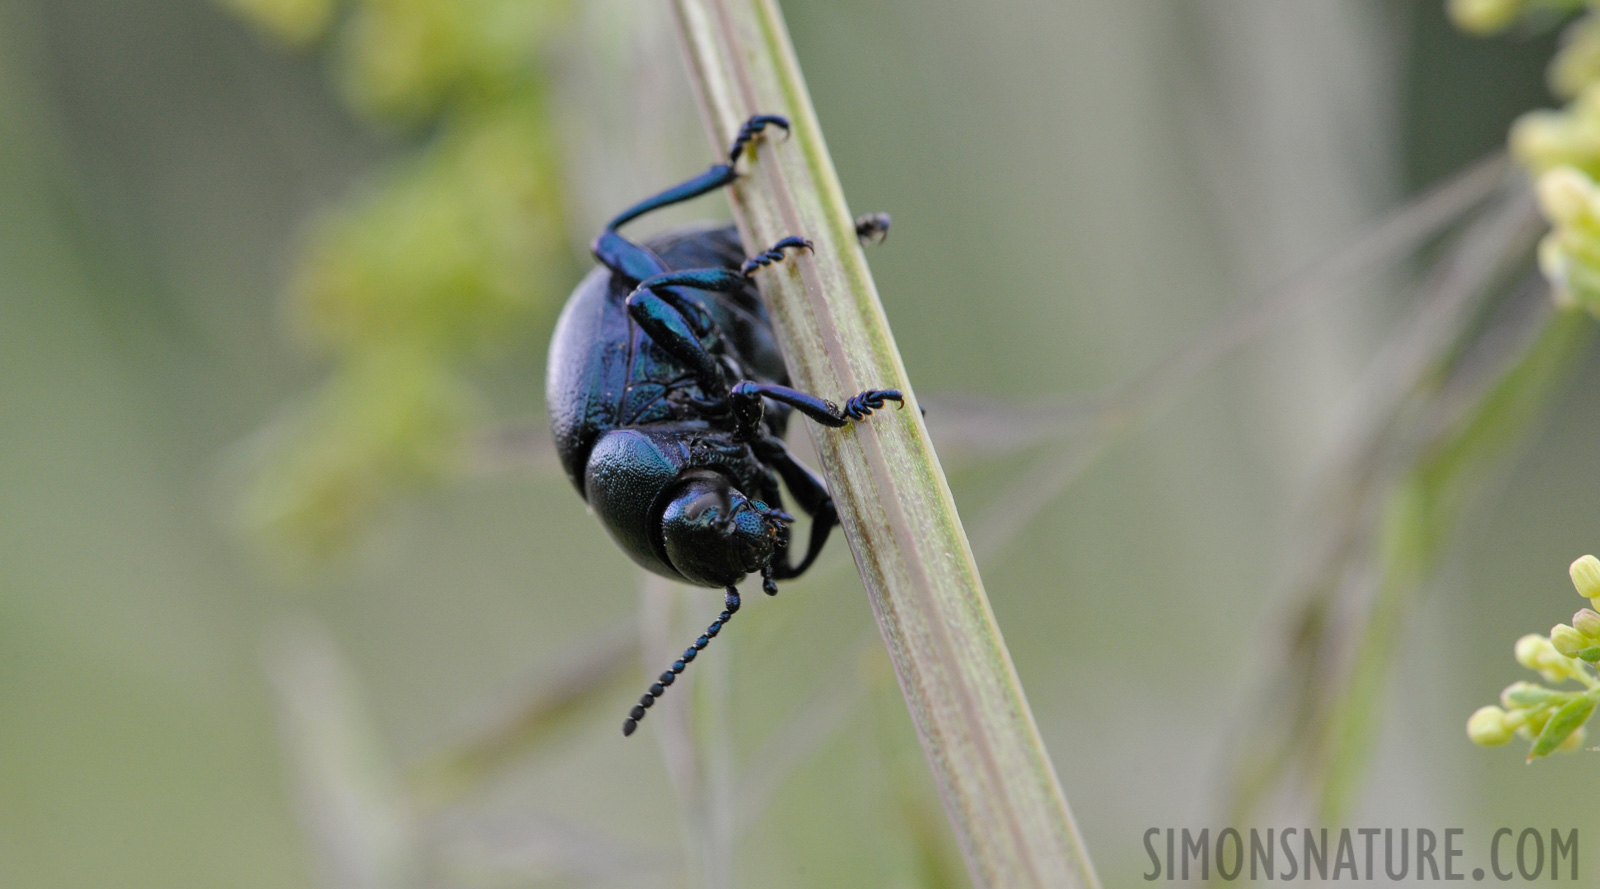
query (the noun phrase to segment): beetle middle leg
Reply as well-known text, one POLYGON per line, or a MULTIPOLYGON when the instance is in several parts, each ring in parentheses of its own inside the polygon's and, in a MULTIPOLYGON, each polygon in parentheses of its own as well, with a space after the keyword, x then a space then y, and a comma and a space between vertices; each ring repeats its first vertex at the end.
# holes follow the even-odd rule
POLYGON ((797 237, 782 239, 770 249, 750 259, 742 272, 724 268, 694 269, 664 272, 644 278, 625 302, 630 316, 656 343, 693 372, 708 401, 721 404, 729 395, 729 383, 718 360, 701 342, 700 335, 714 331, 697 329, 710 324, 700 307, 675 289, 681 287, 717 292, 732 292, 744 287, 755 270, 782 259, 787 250, 809 249, 809 242, 797 237))

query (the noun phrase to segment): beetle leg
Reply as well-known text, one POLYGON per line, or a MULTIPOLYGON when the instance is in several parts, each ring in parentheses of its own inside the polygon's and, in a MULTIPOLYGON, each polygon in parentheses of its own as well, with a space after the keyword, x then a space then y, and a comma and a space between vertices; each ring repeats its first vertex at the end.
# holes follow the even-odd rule
POLYGON ((877 212, 862 215, 854 220, 855 231, 859 242, 864 245, 869 243, 880 244, 886 241, 889 232, 891 221, 889 214, 881 212, 877 212))
POLYGON ((791 236, 781 239, 766 251, 748 259, 741 268, 741 274, 748 278, 753 276, 756 271, 764 267, 781 261, 786 257, 784 251, 790 249, 802 249, 813 252, 814 246, 809 240, 796 236, 791 236))
POLYGON ((737 173, 730 164, 716 164, 699 176, 644 200, 627 209, 610 221, 591 246, 591 251, 598 261, 614 272, 636 282, 665 271, 666 267, 654 253, 624 236, 615 229, 648 212, 686 201, 726 186, 737 179, 737 173))
POLYGON ((779 127, 787 133, 789 126, 787 119, 772 115, 754 115, 743 124, 729 148, 726 163, 715 164, 698 176, 643 200, 625 210, 610 221, 591 246, 592 253, 607 268, 634 281, 639 281, 666 270, 659 259, 647 249, 629 240, 616 231, 622 225, 652 211, 690 200, 728 185, 738 179, 735 165, 749 143, 768 126, 779 127))
POLYGON ((629 299, 630 304, 641 292, 649 291, 670 304, 683 316, 699 319, 702 326, 710 326, 710 320, 701 306, 673 290, 676 286, 715 292, 735 292, 743 287, 756 270, 782 260, 786 250, 811 248, 810 242, 802 238, 791 236, 779 241, 766 251, 749 259, 739 271, 723 268, 692 269, 661 272, 642 279, 629 299))
POLYGON ((626 305, 630 316, 650 338, 690 370, 706 396, 719 402, 726 398, 728 386, 721 363, 705 347, 684 313, 676 306, 670 290, 656 291, 642 285, 628 297, 626 305))
POLYGON ((765 397, 791 406, 820 424, 834 428, 844 427, 852 420, 863 419, 882 407, 887 400, 903 404, 903 396, 897 389, 865 390, 849 398, 842 409, 832 402, 781 385, 746 380, 736 384, 730 392, 735 400, 755 396, 765 397))
POLYGON ((774 579, 789 579, 798 576, 808 569, 818 556, 838 519, 834 504, 823 480, 791 454, 782 440, 771 435, 752 443, 752 448, 758 457, 778 473, 802 510, 811 515, 811 526, 807 549, 799 564, 791 567, 788 552, 782 549, 775 555, 770 572, 774 579))
MULTIPOLYGON (((779 479, 771 470, 764 470, 761 474, 759 487, 762 499, 769 507, 769 512, 777 515, 785 527, 781 546, 774 552, 772 560, 763 570, 763 589, 769 595, 776 595, 777 588, 773 580, 793 578, 798 573, 790 566, 788 526, 794 517, 783 511, 783 503, 779 479)), ((781 440, 774 439, 780 451, 784 449, 781 440)), ((758 458, 763 453, 757 448, 758 458)), ((785 450, 783 457, 789 457, 785 450)))
POLYGON ((701 342, 701 334, 720 334, 700 306, 672 289, 680 285, 710 291, 730 292, 744 285, 745 279, 737 272, 726 269, 699 269, 660 273, 644 279, 627 299, 626 305, 630 315, 655 342, 692 371, 706 397, 716 404, 724 403, 728 392, 728 383, 722 364, 701 342))
POLYGON ((737 162, 745 147, 756 135, 761 133, 767 126, 775 126, 783 130, 787 136, 791 125, 786 118, 775 115, 753 115, 741 127, 730 147, 728 154, 729 164, 733 164, 737 162))
POLYGON ((726 589, 725 608, 716 620, 710 624, 704 634, 697 638, 671 666, 659 676, 658 680, 650 686, 631 710, 622 727, 623 734, 628 737, 636 730, 639 721, 643 719, 647 711, 664 692, 665 687, 673 684, 675 680, 720 631, 740 607, 741 601, 737 588, 729 585, 726 589))
POLYGON ((677 286, 717 292, 733 292, 745 286, 750 275, 763 266, 782 260, 787 249, 810 249, 810 243, 799 237, 788 237, 779 241, 770 249, 750 259, 741 271, 721 268, 692 269, 659 273, 644 278, 626 300, 629 314, 655 342, 693 371, 707 397, 718 404, 726 400, 728 393, 728 384, 721 365, 700 341, 700 334, 716 330, 700 306, 674 290, 677 286))

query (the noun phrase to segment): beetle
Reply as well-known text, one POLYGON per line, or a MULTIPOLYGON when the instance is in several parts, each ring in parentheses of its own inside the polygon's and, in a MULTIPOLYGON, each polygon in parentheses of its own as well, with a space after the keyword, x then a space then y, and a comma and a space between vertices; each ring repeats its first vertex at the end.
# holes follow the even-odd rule
MULTIPOLYGON (((556 323, 549 351, 546 398, 556 450, 566 474, 615 542, 641 567, 679 582, 725 589, 724 610, 642 696, 622 725, 630 736, 653 703, 741 607, 737 584, 756 572, 767 595, 777 594, 776 581, 798 577, 813 563, 839 519, 822 478, 790 454, 782 439, 794 410, 828 427, 842 427, 904 397, 895 389, 868 389, 849 398, 843 406, 791 388, 770 320, 753 281, 757 272, 813 245, 794 235, 749 258, 733 227, 701 227, 674 231, 643 244, 628 240, 617 229, 646 213, 714 191, 737 180, 736 165, 749 144, 770 128, 789 131, 786 118, 757 114, 743 124, 727 152, 727 162, 629 207, 609 222, 590 248, 600 265, 577 286, 556 323), (811 520, 808 548, 796 564, 787 549, 793 516, 784 511, 779 481, 811 520)), ((857 222, 858 238, 881 240, 888 227, 888 217, 876 213, 857 222)))

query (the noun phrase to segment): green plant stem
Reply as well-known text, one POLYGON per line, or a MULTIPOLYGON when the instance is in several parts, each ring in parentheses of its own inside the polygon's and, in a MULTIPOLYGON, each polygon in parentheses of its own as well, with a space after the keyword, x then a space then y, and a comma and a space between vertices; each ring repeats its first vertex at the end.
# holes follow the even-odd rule
POLYGON ((794 125, 789 142, 771 138, 756 143, 730 199, 742 237, 753 250, 794 234, 812 239, 815 250, 758 276, 796 387, 838 400, 867 388, 898 388, 907 394, 906 410, 887 410, 842 430, 813 430, 822 466, 910 711, 974 881, 979 887, 1085 887, 1098 885, 981 585, 970 548, 893 342, 784 25, 773 0, 674 0, 692 83, 712 141, 721 150, 747 117, 757 113, 784 114, 794 125))

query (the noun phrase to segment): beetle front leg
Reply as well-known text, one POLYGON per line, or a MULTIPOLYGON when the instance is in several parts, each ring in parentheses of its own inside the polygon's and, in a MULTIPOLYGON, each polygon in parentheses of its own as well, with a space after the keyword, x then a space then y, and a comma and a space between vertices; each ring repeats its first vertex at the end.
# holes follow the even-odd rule
POLYGON ((789 489, 799 507, 812 518, 807 550, 799 565, 790 566, 788 550, 781 550, 776 554, 771 567, 771 577, 777 581, 798 577, 813 564, 838 521, 836 509, 824 482, 816 473, 792 456, 782 440, 770 435, 752 443, 752 449, 760 459, 776 471, 789 489))
POLYGON ((842 408, 829 401, 777 384, 743 381, 732 387, 731 396, 737 400, 761 396, 789 405, 820 424, 833 428, 843 427, 853 420, 861 420, 883 407, 886 401, 893 401, 903 405, 903 395, 896 389, 867 390, 850 397, 842 408))

